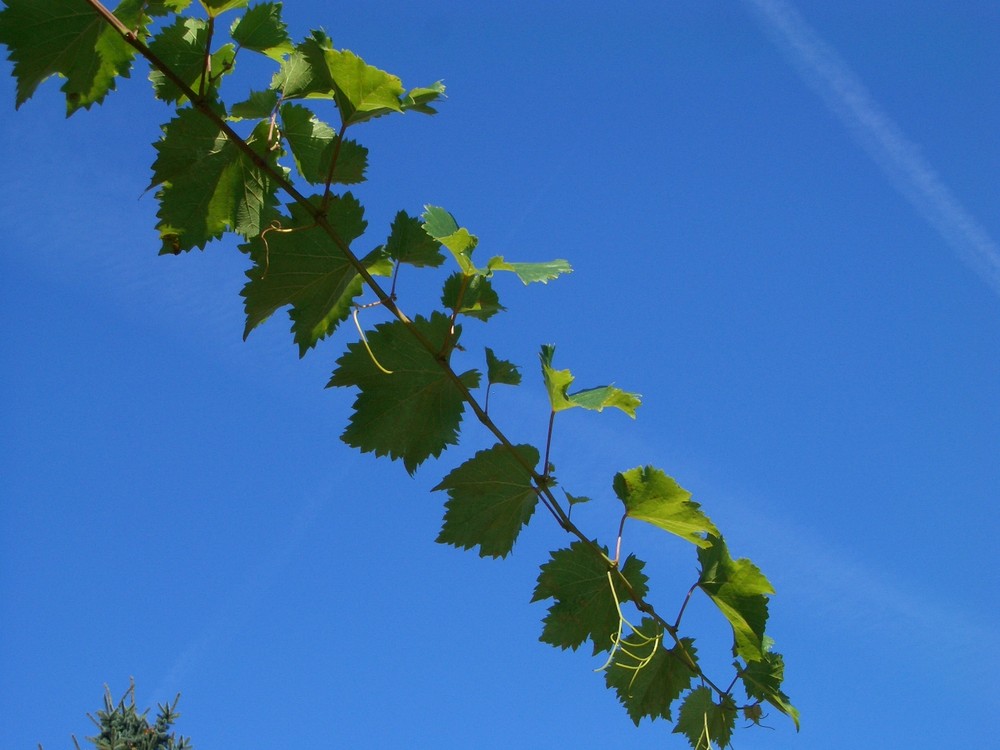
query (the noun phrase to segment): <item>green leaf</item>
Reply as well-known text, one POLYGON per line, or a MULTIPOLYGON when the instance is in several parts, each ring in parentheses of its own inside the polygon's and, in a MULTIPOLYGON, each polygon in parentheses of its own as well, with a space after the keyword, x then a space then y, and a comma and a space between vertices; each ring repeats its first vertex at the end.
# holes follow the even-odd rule
POLYGON ((520 385, 522 377, 518 367, 509 361, 497 358, 491 348, 486 347, 487 373, 487 380, 490 385, 495 384, 505 384, 515 386, 520 385))
POLYGON ((332 42, 322 30, 313 30, 310 36, 296 46, 294 51, 283 63, 272 79, 271 89, 280 92, 281 100, 288 100, 306 98, 334 99, 334 85, 326 62, 325 53, 332 48, 332 42))
MULTIPOLYGON (((54 74, 66 79, 60 90, 66 95, 67 117, 81 108, 89 109, 95 103, 100 104, 110 90, 114 90, 117 76, 128 77, 135 50, 84 0, 5 0, 6 7, 0 12, 0 43, 8 47, 8 57, 14 63, 13 74, 17 81, 15 104, 18 108, 33 95, 39 84, 54 74)), ((115 11, 124 24, 137 29, 140 39, 146 36, 146 19, 142 14, 140 0, 124 0, 115 11)))
MULTIPOLYGON (((244 337, 279 308, 291 305, 292 330, 301 357, 321 339, 331 334, 351 312, 353 301, 363 290, 361 277, 339 247, 324 230, 316 225, 311 212, 293 202, 289 207, 291 218, 280 217, 273 226, 246 246, 256 264, 247 273, 249 280, 242 291, 247 318, 244 337)), ((349 192, 342 196, 333 196, 327 210, 327 219, 343 240, 349 244, 363 233, 366 226, 361 205, 349 192)), ((371 272, 381 276, 389 271, 388 263, 377 254, 362 260, 371 272)), ((310 201, 318 207, 323 199, 315 195, 310 201)))
POLYGON ((690 665, 695 662, 696 650, 691 639, 682 639, 681 643, 668 650, 663 644, 661 627, 651 618, 644 618, 637 631, 622 641, 605 673, 606 686, 614 689, 633 722, 638 726, 642 717, 672 719, 671 706, 681 693, 689 688, 695 673, 690 665))
POLYGON ((704 535, 719 535, 717 528, 701 510, 699 504, 690 500, 691 495, 662 471, 651 466, 645 466, 616 474, 613 483, 614 491, 625 506, 628 517, 647 522, 676 535, 700 547, 707 547, 710 543, 704 535))
POLYGON ((515 273, 525 285, 534 282, 546 283, 562 274, 573 272, 570 264, 564 260, 556 260, 540 263, 507 263, 502 256, 495 256, 487 263, 487 270, 491 273, 495 271, 510 271, 515 273))
POLYGON ((344 125, 352 125, 396 111, 402 112, 401 98, 404 92, 400 79, 364 62, 360 57, 347 50, 325 50, 325 56, 330 76, 335 86, 335 98, 344 125))
POLYGON ((231 37, 242 48, 253 50, 276 60, 281 60, 284 55, 293 53, 294 48, 288 35, 286 26, 281 18, 281 3, 265 2, 251 8, 241 17, 236 20, 231 29, 231 37))
POLYGON ((617 603, 630 599, 626 583, 630 584, 637 596, 645 598, 647 577, 641 572, 645 564, 630 554, 619 571, 607 557, 607 549, 603 548, 603 556, 589 545, 577 540, 569 547, 551 553, 550 561, 542 565, 532 602, 552 598, 556 600, 549 608, 540 640, 557 647, 577 649, 585 640, 592 640, 594 653, 611 650, 614 636, 618 631, 620 621, 617 603))
POLYGON ((337 159, 331 182, 345 184, 356 184, 364 181, 364 173, 367 166, 367 149, 350 140, 342 140, 337 150, 338 136, 330 126, 320 120, 307 108, 292 103, 281 106, 282 132, 288 143, 300 173, 309 182, 315 184, 325 184, 329 171, 330 163, 336 151, 337 159))
MULTIPOLYGON (((172 253, 203 247, 209 240, 219 237, 227 230, 249 237, 258 235, 274 214, 276 187, 266 173, 229 139, 221 128, 198 111, 189 108, 180 110, 177 117, 164 126, 164 137, 154 145, 158 153, 153 166, 153 177, 150 187, 161 186, 157 194, 160 203, 158 228, 163 242, 163 253, 172 253)), ((276 168, 275 156, 268 144, 268 125, 265 121, 257 126, 247 141, 255 151, 276 168)))
POLYGON ((428 235, 449 249, 458 263, 464 275, 468 276, 475 275, 478 271, 471 260, 471 255, 478 242, 478 238, 470 233, 463 227, 459 227, 453 216, 443 208, 430 205, 426 205, 423 215, 423 228, 428 235))
POLYGON ((451 472, 435 487, 434 491, 446 490, 449 497, 443 526, 436 541, 467 549, 479 545, 481 557, 506 557, 511 551, 517 537, 532 516, 538 499, 531 472, 524 466, 535 467, 539 460, 539 452, 531 445, 520 445, 513 447, 521 457, 521 462, 503 444, 496 444, 491 448, 480 452, 451 472))
POLYGON ((573 394, 568 394, 568 388, 575 379, 569 370, 555 370, 552 366, 555 348, 553 345, 542 345, 540 355, 543 377, 550 400, 552 410, 556 412, 575 407, 580 407, 590 410, 601 411, 607 407, 618 408, 634 419, 636 410, 641 403, 638 394, 629 393, 611 385, 579 391, 573 394))
POLYGON ((733 561, 722 536, 709 535, 708 539, 709 545, 698 550, 698 557, 702 567, 698 585, 712 600, 728 620, 733 628, 735 643, 734 652, 748 661, 765 659, 764 633, 768 612, 767 596, 775 592, 767 579, 751 561, 745 558, 733 561))
POLYGON ((568 492, 564 490, 563 491, 570 506, 571 507, 578 504, 584 504, 582 503, 592 502, 592 498, 585 496, 575 496, 568 492))
POLYGON ((436 114, 436 110, 430 106, 430 102, 444 96, 445 87, 440 80, 428 87, 415 88, 409 91, 401 102, 401 106, 404 111, 415 111, 430 115, 436 114))
POLYGON ((405 263, 418 267, 438 267, 446 260, 440 250, 441 245, 424 231, 418 218, 411 217, 404 211, 399 211, 394 219, 389 237, 385 246, 388 256, 400 263, 405 263))
POLYGON ((210 16, 216 17, 229 10, 239 8, 246 7, 249 0, 199 0, 210 16))
POLYGON ((445 279, 441 301, 444 307, 465 315, 485 321, 497 313, 506 309, 499 303, 499 298, 488 279, 481 276, 466 276, 457 272, 445 279))
POLYGON ((279 100, 277 91, 267 90, 269 91, 252 91, 247 99, 234 105, 230 108, 229 119, 233 120, 270 118, 278 104, 279 100))
MULTIPOLYGON (((178 17, 173 24, 163 29, 150 43, 150 50, 196 94, 208 97, 216 91, 221 77, 232 70, 235 57, 235 47, 231 44, 223 45, 211 55, 209 76, 205 77, 205 51, 208 41, 208 24, 202 19, 178 17)), ((158 69, 153 68, 149 76, 157 97, 165 102, 183 104, 189 98, 180 87, 158 69)))
POLYGON ((766 651, 762 660, 749 661, 742 670, 737 662, 737 666, 748 697, 766 701, 785 714, 792 718, 797 730, 800 728, 800 716, 798 710, 790 703, 790 699, 780 688, 784 678, 784 664, 782 655, 776 652, 766 651))
POLYGON ((737 715, 736 705, 729 696, 722 696, 720 705, 714 702, 712 690, 704 685, 691 691, 684 700, 680 710, 678 722, 672 732, 685 734, 694 750, 711 750, 729 746, 737 715))
MULTIPOLYGON (((370 351, 361 342, 348 345, 348 352, 339 359, 328 386, 355 386, 360 389, 348 427, 342 435, 344 442, 365 452, 374 452, 376 456, 388 455, 392 460, 401 459, 411 475, 423 461, 432 456, 437 457, 449 445, 456 444, 464 403, 463 394, 441 368, 434 353, 427 351, 402 321, 379 324, 368 336, 370 351), (391 374, 386 374, 376 365, 373 356, 391 374)), ((451 318, 435 311, 429 320, 419 316, 412 321, 413 327, 438 351, 450 351, 459 339, 461 327, 457 325, 451 334, 451 318)), ((473 370, 459 375, 463 385, 470 389, 478 386, 480 374, 473 370)))

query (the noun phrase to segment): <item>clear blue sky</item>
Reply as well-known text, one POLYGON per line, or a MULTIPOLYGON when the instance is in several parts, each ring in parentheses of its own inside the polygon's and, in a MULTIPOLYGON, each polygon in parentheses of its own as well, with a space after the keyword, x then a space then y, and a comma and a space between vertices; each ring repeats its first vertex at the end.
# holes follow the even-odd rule
MULTIPOLYGON (((609 485, 614 472, 650 462, 692 491, 738 553, 756 561, 776 586, 769 627, 786 657, 786 690, 802 713, 802 733, 773 711, 766 728, 737 732, 736 748, 987 747, 995 739, 1000 481, 1000 9, 996 2, 796 2, 793 17, 780 2, 428 2, 376 2, 344 11, 328 2, 287 2, 285 14, 296 39, 320 24, 343 46, 416 87, 443 78, 450 94, 437 117, 387 118, 355 133, 371 150, 370 182, 361 188, 375 245, 398 209, 441 204, 480 237, 482 253, 526 260, 567 257, 576 272, 545 287, 501 284, 509 312, 486 327, 470 321, 465 334, 523 365, 525 385, 496 393, 490 409, 517 439, 543 443, 548 408, 536 369, 539 343, 557 343, 557 366, 572 368, 582 386, 614 382, 645 397, 636 423, 618 413, 568 414, 557 424, 553 458, 566 489, 596 498, 578 517, 591 534, 612 539, 619 514, 609 485)), ((353 395, 322 388, 349 330, 299 361, 282 312, 242 343, 243 258, 229 242, 182 257, 159 257, 148 171, 165 106, 152 103, 142 67, 104 107, 66 119, 55 81, 15 114, 9 63, 0 76, 2 402, 0 479, 0 747, 57 749, 88 733, 105 682, 118 694, 134 675, 144 706, 182 692, 180 729, 200 748, 686 747, 665 723, 632 725, 584 651, 563 653, 537 642, 544 605, 529 603, 538 564, 565 539, 548 517, 538 514, 507 561, 490 561, 435 544, 444 498, 427 490, 488 438, 469 422, 468 443, 409 478, 401 466, 358 455, 338 441, 353 395)), ((656 601, 680 603, 697 567, 686 546, 634 528, 625 543, 650 564, 656 601)), ((725 642, 720 621, 701 600, 689 616, 696 631, 725 642)), ((414 273, 400 303, 414 314, 429 296, 414 273)))

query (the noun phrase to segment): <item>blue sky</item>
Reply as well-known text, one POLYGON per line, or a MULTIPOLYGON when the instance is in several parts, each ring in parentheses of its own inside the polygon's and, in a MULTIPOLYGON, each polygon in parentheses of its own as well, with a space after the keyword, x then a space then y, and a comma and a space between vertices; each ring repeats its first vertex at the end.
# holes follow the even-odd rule
MULTIPOLYGON (((490 409, 518 440, 543 443, 548 409, 536 365, 539 344, 552 342, 581 385, 615 384, 645 396, 635 423, 618 413, 563 415, 556 427, 553 459, 566 489, 596 498, 578 511, 582 527, 607 540, 618 528, 612 474, 644 463, 660 466, 694 494, 737 553, 757 562, 776 586, 769 627, 786 659, 786 689, 803 716, 801 734, 779 715, 735 736, 736 748, 939 747, 989 745, 996 711, 1000 433, 1000 142, 1000 5, 988 2, 746 2, 474 4, 385 2, 341 16, 328 2, 287 2, 285 14, 295 38, 321 24, 341 46, 416 86, 444 78, 449 96, 437 117, 386 118, 354 134, 371 149, 369 182, 358 189, 377 245, 397 210, 442 204, 481 239, 481 253, 527 260, 567 257, 576 271, 546 286, 500 285, 508 312, 488 325, 466 323, 467 347, 487 345, 523 366, 525 385, 493 394, 490 409)), ((8 706, 0 746, 58 748, 87 733, 105 682, 120 693, 133 675, 144 706, 182 692, 180 730, 200 748, 279 747, 685 747, 663 722, 633 727, 584 652, 560 652, 537 642, 544 605, 529 603, 538 565, 566 539, 539 513, 506 561, 491 561, 435 544, 444 499, 428 489, 488 438, 468 422, 465 444, 409 478, 401 466, 354 453, 339 441, 353 395, 322 388, 349 330, 299 361, 283 312, 241 342, 244 259, 229 241, 180 258, 159 256, 147 170, 166 107, 151 102, 141 68, 105 106, 67 119, 54 81, 15 114, 9 63, 0 79, 0 176, 3 453, 0 462, 0 704, 8 706)), ((636 527, 624 540, 652 569, 654 599, 679 605, 697 566, 687 546, 636 527)), ((706 601, 697 601, 685 619, 699 636, 724 648, 726 632, 706 601)), ((413 314, 434 296, 414 273, 400 303, 413 314)))

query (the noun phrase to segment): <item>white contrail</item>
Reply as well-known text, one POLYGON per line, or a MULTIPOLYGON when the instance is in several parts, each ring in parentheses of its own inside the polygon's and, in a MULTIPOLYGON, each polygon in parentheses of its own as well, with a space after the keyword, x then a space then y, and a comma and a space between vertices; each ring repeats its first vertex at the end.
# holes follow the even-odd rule
POLYGON ((966 263, 989 284, 996 294, 1000 294, 1000 248, 987 232, 963 207, 920 153, 918 149, 874 101, 866 88, 835 51, 820 38, 791 4, 782 0, 743 0, 753 8, 778 46, 787 50, 805 80, 819 93, 889 178, 894 185, 966 263))

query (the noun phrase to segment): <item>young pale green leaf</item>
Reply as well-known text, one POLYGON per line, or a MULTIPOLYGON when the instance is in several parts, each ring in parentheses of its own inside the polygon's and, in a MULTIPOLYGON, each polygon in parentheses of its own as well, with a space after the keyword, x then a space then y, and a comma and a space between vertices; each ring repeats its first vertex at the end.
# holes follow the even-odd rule
POLYGON ((661 627, 651 618, 644 618, 637 630, 623 640, 606 670, 605 677, 607 687, 614 690, 636 727, 644 717, 672 720, 671 705, 690 685, 695 673, 691 665, 696 664, 696 650, 691 639, 682 639, 681 644, 669 649, 664 646, 661 627))
POLYGON ((284 104, 281 108, 282 133, 288 143, 299 172, 309 183, 324 185, 328 177, 331 161, 336 153, 337 159, 330 182, 344 184, 355 184, 365 181, 364 174, 367 164, 367 149, 348 139, 340 140, 332 128, 320 120, 307 108, 294 104, 284 104))
POLYGON ((698 549, 698 557, 702 567, 698 585, 712 600, 728 620, 733 628, 735 643, 734 652, 748 661, 763 660, 765 656, 764 632, 768 613, 767 596, 775 592, 768 580, 752 562, 746 558, 732 559, 722 536, 709 535, 709 546, 698 549))
POLYGON ((460 314, 466 315, 485 321, 497 313, 506 310, 499 302, 499 298, 488 279, 479 275, 467 276, 457 272, 447 278, 444 283, 441 301, 444 307, 460 314))
POLYGON ((691 494, 678 485, 676 481, 651 465, 616 474, 613 483, 614 491, 625 506, 628 517, 647 522, 676 535, 700 547, 710 546, 706 535, 718 536, 719 532, 709 518, 702 512, 698 503, 690 500, 691 494))
POLYGON ((252 50, 280 61, 284 55, 293 53, 294 49, 285 24, 281 18, 281 3, 265 2, 251 8, 233 23, 230 34, 239 47, 252 50))
MULTIPOLYGON (((207 96, 216 91, 221 77, 232 70, 235 57, 235 47, 231 44, 223 45, 212 54, 208 74, 206 75, 204 54, 208 39, 208 23, 201 19, 178 17, 173 24, 163 29, 150 43, 150 50, 192 90, 197 94, 207 96)), ((182 104, 189 99, 177 85, 160 70, 153 68, 149 76, 157 97, 165 102, 182 104)))
POLYGON ((678 721, 673 732, 684 734, 694 750, 710 750, 725 748, 729 746, 737 715, 737 707, 728 695, 722 696, 720 704, 714 703, 712 689, 704 686, 693 689, 685 698, 680 709, 678 721))
POLYGON ((784 678, 784 664, 782 655, 776 652, 765 651, 764 659, 756 661, 750 661, 741 669, 738 662, 736 665, 748 697, 766 701, 785 714, 792 718, 797 730, 800 728, 800 718, 798 710, 790 703, 790 698, 780 689, 784 678))
POLYGON ((630 599, 627 583, 639 597, 645 597, 647 577, 642 573, 644 563, 630 554, 619 571, 607 557, 607 549, 603 549, 603 556, 589 545, 577 540, 569 547, 551 553, 550 561, 542 565, 532 602, 551 598, 555 599, 544 619, 544 627, 540 640, 563 649, 570 648, 575 650, 588 639, 592 641, 594 653, 611 650, 614 635, 619 631, 620 616, 617 604, 630 599))
POLYGON ((571 507, 578 504, 584 504, 582 503, 592 502, 592 498, 585 496, 575 496, 568 492, 564 490, 563 491, 570 506, 571 507))
MULTIPOLYGON (((449 445, 455 444, 464 407, 463 393, 443 371, 434 354, 426 350, 402 321, 378 324, 368 335, 368 347, 361 342, 348 345, 348 352, 339 359, 328 386, 354 386, 359 388, 349 425, 342 436, 344 442, 364 452, 374 452, 376 456, 388 455, 392 460, 401 459, 411 475, 423 461, 432 456, 437 457, 449 445)), ((419 316, 410 323, 438 351, 452 350, 460 336, 462 327, 456 326, 452 334, 451 318, 435 311, 429 320, 419 316)), ((478 386, 480 374, 473 370, 459 375, 463 385, 470 389, 478 386)))
POLYGON ((518 367, 509 361, 497 358, 491 348, 486 347, 485 351, 487 363, 487 380, 490 385, 495 384, 505 384, 515 386, 520 385, 522 377, 518 367))
POLYGON ((539 461, 539 451, 531 445, 514 446, 520 460, 504 445, 496 444, 491 448, 480 452, 447 475, 433 490, 446 490, 450 499, 445 504, 446 510, 443 527, 436 541, 466 549, 479 546, 481 557, 506 557, 511 551, 518 535, 533 514, 538 498, 529 467, 533 468, 539 461))
MULTIPOLYGON (((127 77, 136 51, 84 0, 5 0, 5 7, 0 12, 0 43, 8 48, 8 57, 14 63, 13 74, 17 81, 15 104, 18 108, 31 97, 41 82, 56 74, 66 80, 61 88, 66 97, 67 117, 81 108, 89 109, 93 104, 100 104, 110 90, 114 90, 116 77, 127 77)), ((114 12, 129 28, 137 29, 139 38, 145 38, 147 18, 139 0, 124 0, 114 12)))
POLYGON ((606 386, 582 390, 572 394, 568 394, 568 388, 575 379, 569 370, 555 370, 552 366, 555 348, 553 345, 542 345, 540 353, 543 378, 550 400, 552 410, 557 412, 576 407, 580 407, 599 412, 608 407, 618 408, 635 419, 636 410, 641 403, 638 394, 626 392, 614 386, 606 386))
POLYGON ((191 4, 192 0, 145 0, 138 0, 144 4, 146 13, 151 16, 157 17, 182 12, 191 4))
POLYGON ((326 63, 325 52, 332 49, 332 42, 322 30, 313 30, 308 38, 295 47, 295 51, 286 58, 272 79, 270 89, 280 92, 280 97, 283 101, 306 98, 315 98, 334 99, 334 84, 326 63))
POLYGON ((404 96, 401 105, 403 111, 414 111, 430 115, 436 114, 437 110, 430 106, 430 103, 444 96, 445 88, 441 80, 427 87, 420 87, 412 89, 404 96))
POLYGON ((556 279, 559 275, 572 272, 572 268, 568 262, 560 259, 541 263, 507 263, 502 256, 495 256, 487 263, 487 270, 490 274, 495 271, 507 271, 514 272, 525 285, 535 282, 547 283, 550 279, 556 279))
POLYGON ((418 267, 438 267, 444 262, 445 258, 440 249, 441 245, 424 231, 418 218, 411 217, 404 211, 399 211, 394 220, 385 247, 387 255, 399 263, 405 263, 418 267))
POLYGON ((430 205, 426 205, 422 218, 424 231, 431 237, 449 249, 456 260, 463 274, 467 276, 477 274, 478 270, 472 261, 471 256, 478 242, 478 238, 463 227, 459 227, 453 216, 443 208, 430 205))
MULTIPOLYGON (((236 146, 217 125, 196 110, 188 108, 179 111, 178 116, 164 126, 164 136, 154 146, 157 151, 150 187, 160 186, 157 196, 160 203, 158 228, 163 242, 162 253, 175 253, 205 246, 208 241, 219 237, 227 230, 249 237, 258 235, 274 214, 276 187, 266 173, 236 146)), ((253 149, 276 168, 275 154, 269 147, 267 122, 257 125, 248 141, 253 149)))
POLYGON ((325 54, 327 66, 335 87, 335 98, 344 125, 352 125, 393 112, 403 112, 401 101, 404 90, 399 78, 366 63, 358 56, 347 50, 327 50, 325 54))
POLYGON ((246 7, 249 0, 200 0, 201 4, 211 17, 217 17, 228 10, 246 7))
MULTIPOLYGON (((293 203, 289 205, 291 216, 277 218, 272 225, 243 248, 250 252, 255 264, 246 274, 249 279, 242 292, 247 317, 244 338, 277 309, 289 305, 294 339, 302 356, 321 339, 331 334, 351 312, 353 301, 362 291, 362 279, 339 247, 324 230, 316 225, 310 213, 303 206, 293 203)), ((350 243, 363 233, 366 226, 361 205, 350 193, 332 198, 327 210, 327 219, 344 241, 350 243)), ((376 275, 389 273, 389 263, 376 254, 364 259, 365 265, 376 275)), ((322 199, 315 195, 310 201, 318 207, 322 199)))
POLYGON ((271 90, 266 91, 252 91, 247 99, 231 106, 228 119, 232 121, 237 121, 245 119, 257 119, 270 118, 279 104, 278 92, 271 90))

